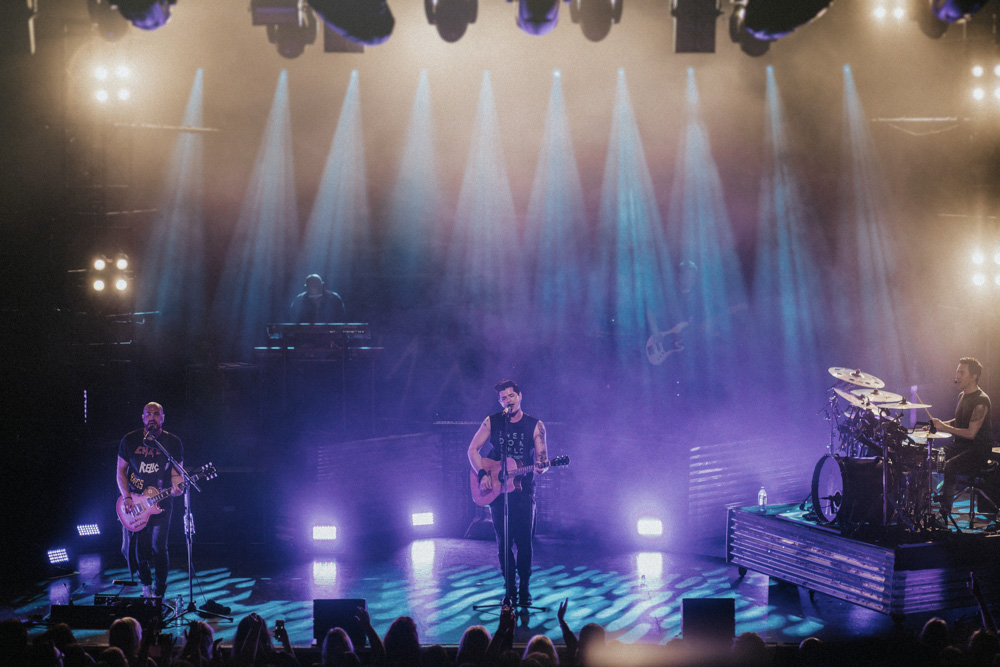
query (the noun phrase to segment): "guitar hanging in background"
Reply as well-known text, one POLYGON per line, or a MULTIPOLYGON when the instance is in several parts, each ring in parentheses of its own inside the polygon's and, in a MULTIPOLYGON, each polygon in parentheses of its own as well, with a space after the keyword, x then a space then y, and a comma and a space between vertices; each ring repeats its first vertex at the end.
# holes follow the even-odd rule
POLYGON ((671 355, 680 352, 684 350, 679 334, 684 328, 688 326, 688 322, 684 321, 677 324, 667 331, 655 331, 648 339, 646 345, 646 353, 649 363, 653 365, 660 365, 671 355))
MULTIPOLYGON (((147 487, 143 493, 130 493, 132 506, 126 510, 124 497, 119 497, 116 502, 116 512, 121 523, 131 532, 136 532, 145 527, 151 517, 164 511, 158 504, 171 495, 173 487, 160 491, 154 487, 147 487)), ((215 478, 218 474, 214 465, 210 462, 190 476, 192 482, 200 479, 209 480, 215 478)), ((189 483, 185 481, 175 487, 182 492, 188 487, 189 483)))
MULTIPOLYGON (((480 506, 488 505, 504 491, 497 478, 501 468, 501 461, 485 458, 482 460, 483 468, 493 483, 491 490, 483 492, 480 488, 480 482, 476 472, 470 470, 470 485, 473 501, 480 506)), ((534 471, 534 464, 520 467, 515 459, 509 458, 507 464, 508 476, 506 484, 508 492, 521 489, 520 477, 534 471)), ((569 456, 565 455, 548 461, 548 467, 557 467, 569 465, 569 456)))

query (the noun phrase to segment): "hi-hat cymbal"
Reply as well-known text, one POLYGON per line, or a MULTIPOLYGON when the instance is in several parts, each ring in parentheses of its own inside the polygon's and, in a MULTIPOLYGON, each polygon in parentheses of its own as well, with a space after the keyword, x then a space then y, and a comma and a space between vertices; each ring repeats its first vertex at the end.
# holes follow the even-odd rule
POLYGON ((850 404, 854 406, 864 408, 868 407, 865 401, 861 398, 834 386, 833 390, 837 395, 844 399, 850 404))
POLYGON ((875 376, 865 373, 859 369, 852 369, 840 367, 832 367, 827 370, 832 376, 841 381, 859 386, 871 388, 881 388, 885 386, 884 382, 875 376))
POLYGON ((926 409, 932 407, 930 404, 912 403, 904 398, 898 402, 878 404, 881 409, 895 410, 926 409))
POLYGON ((951 434, 943 432, 936 432, 932 433, 926 430, 921 430, 912 431, 909 435, 910 438, 916 441, 925 441, 929 439, 943 439, 952 437, 951 434))
POLYGON ((852 390, 850 393, 856 396, 865 397, 873 403, 894 403, 903 400, 903 396, 892 392, 882 390, 878 388, 863 388, 852 390))

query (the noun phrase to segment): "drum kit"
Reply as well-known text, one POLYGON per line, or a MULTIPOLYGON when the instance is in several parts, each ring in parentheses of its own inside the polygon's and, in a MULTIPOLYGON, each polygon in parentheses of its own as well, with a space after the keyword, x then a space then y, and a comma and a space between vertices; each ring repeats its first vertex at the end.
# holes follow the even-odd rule
POLYGON ((931 500, 935 486, 934 473, 943 471, 944 460, 943 439, 952 436, 934 431, 933 426, 910 430, 902 424, 903 415, 912 410, 928 410, 929 404, 911 402, 901 395, 884 389, 885 383, 877 377, 856 369, 833 367, 828 370, 835 380, 825 411, 831 424, 829 451, 817 463, 813 473, 811 496, 814 514, 819 522, 838 526, 844 534, 854 534, 864 527, 899 528, 910 531, 929 531, 935 527, 931 500))

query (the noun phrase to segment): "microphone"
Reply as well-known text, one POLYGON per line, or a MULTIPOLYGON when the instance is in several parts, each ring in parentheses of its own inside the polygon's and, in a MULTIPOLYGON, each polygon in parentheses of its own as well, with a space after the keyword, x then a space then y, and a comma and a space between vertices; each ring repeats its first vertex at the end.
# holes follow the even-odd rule
POLYGON ((504 407, 503 411, 502 411, 504 415, 509 415, 511 410, 511 405, 510 407, 509 405, 504 407))

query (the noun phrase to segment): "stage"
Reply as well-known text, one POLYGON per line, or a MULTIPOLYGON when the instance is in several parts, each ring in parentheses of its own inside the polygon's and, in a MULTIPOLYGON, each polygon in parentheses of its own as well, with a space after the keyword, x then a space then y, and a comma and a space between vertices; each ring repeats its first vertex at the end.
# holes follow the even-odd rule
MULTIPOLYGON (((806 590, 752 571, 741 577, 737 564, 726 564, 721 549, 718 556, 649 551, 605 551, 586 541, 537 539, 531 587, 538 610, 521 617, 515 640, 519 644, 540 632, 561 643, 556 611, 561 600, 569 599, 567 619, 574 631, 591 621, 603 624, 611 637, 625 643, 663 644, 681 633, 681 601, 686 598, 734 598, 736 633, 755 631, 771 644, 797 644, 809 635, 832 641, 891 635, 896 627, 891 616, 825 594, 812 595, 806 590)), ((195 602, 200 606, 210 599, 230 608, 234 620, 209 620, 226 646, 232 641, 238 620, 253 611, 263 616, 273 629, 275 620, 284 618, 293 646, 305 648, 312 644, 313 599, 365 598, 375 629, 383 635, 394 618, 405 614, 415 619, 422 644, 457 644, 465 628, 480 623, 492 631, 498 620, 496 611, 473 611, 473 606, 500 601, 501 587, 494 543, 485 540, 434 538, 413 541, 390 553, 280 559, 259 557, 251 549, 235 553, 204 549, 196 557, 195 602)), ((11 611, 19 617, 41 621, 53 605, 92 605, 96 594, 138 595, 138 589, 123 590, 109 582, 127 575, 119 555, 81 556, 78 574, 39 582, 14 602, 11 611)), ((188 586, 182 545, 175 545, 167 599, 182 595, 186 607, 188 586)), ((979 627, 979 616, 974 607, 940 613, 961 632, 979 627)), ((915 633, 933 613, 916 612, 898 620, 906 630, 915 633)), ((77 630, 82 643, 106 643, 106 631, 77 630)), ((166 630, 180 636, 184 628, 169 624, 166 630)))

